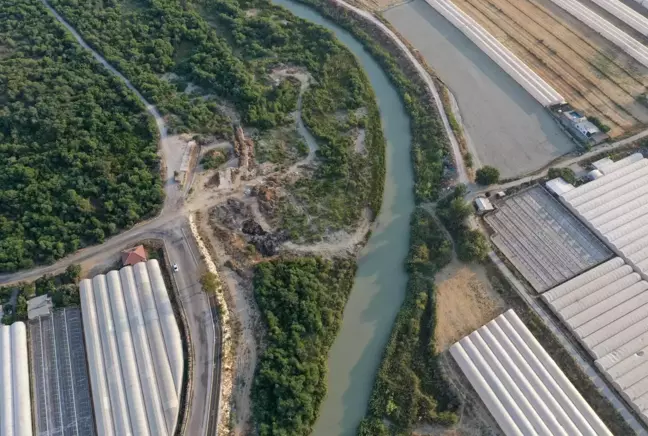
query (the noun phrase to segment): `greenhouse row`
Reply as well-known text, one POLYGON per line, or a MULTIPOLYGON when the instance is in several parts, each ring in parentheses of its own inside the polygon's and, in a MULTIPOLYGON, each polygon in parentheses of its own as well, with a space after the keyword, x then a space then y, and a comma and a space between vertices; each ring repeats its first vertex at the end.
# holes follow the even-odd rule
POLYGON ((506 435, 561 435, 568 436, 579 435, 594 436, 613 435, 531 333, 513 310, 509 310, 451 346, 450 352, 469 381, 506 435))
POLYGON ((177 421, 184 363, 181 339, 162 274, 157 260, 150 260, 80 282, 80 292, 91 385, 97 431, 99 435, 169 435, 174 434, 177 421))

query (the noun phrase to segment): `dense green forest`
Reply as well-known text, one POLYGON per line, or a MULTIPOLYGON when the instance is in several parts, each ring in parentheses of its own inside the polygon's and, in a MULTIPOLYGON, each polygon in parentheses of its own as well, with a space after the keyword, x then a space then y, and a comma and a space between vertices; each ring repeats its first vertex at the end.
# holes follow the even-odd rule
POLYGON ((349 259, 325 260, 318 258, 298 258, 262 263, 257 266, 254 278, 254 290, 256 299, 268 328, 267 347, 260 360, 252 391, 254 413, 260 436, 293 436, 310 434, 326 391, 327 355, 340 326, 343 309, 352 286, 355 272, 355 262, 349 259))
POLYGON ((51 262, 85 245, 97 242, 157 212, 163 200, 157 153, 157 131, 138 100, 119 80, 115 79, 70 37, 38 0, 0 0, 0 270, 7 271, 29 267, 36 263, 51 262))
MULTIPOLYGON (((291 122, 290 114, 295 108, 298 93, 287 79, 277 86, 270 74, 276 67, 291 66, 307 70, 313 80, 303 99, 304 121, 318 140, 319 164, 313 177, 306 177, 287 187, 291 195, 283 198, 277 212, 276 223, 287 230, 294 239, 316 240, 327 231, 351 227, 357 223, 365 206, 370 206, 376 215, 380 207, 384 177, 384 143, 377 106, 368 80, 351 53, 339 43, 327 29, 298 18, 285 9, 273 6, 266 0, 157 0, 146 3, 136 0, 93 1, 80 3, 76 0, 52 0, 51 4, 77 29, 86 40, 132 81, 135 86, 165 114, 174 130, 211 133, 225 131, 228 121, 221 110, 223 103, 234 107, 244 125, 258 127, 262 132, 291 122), (354 152, 352 135, 359 127, 366 130, 364 156, 354 152)), ((264 150, 266 156, 273 154, 264 150)))

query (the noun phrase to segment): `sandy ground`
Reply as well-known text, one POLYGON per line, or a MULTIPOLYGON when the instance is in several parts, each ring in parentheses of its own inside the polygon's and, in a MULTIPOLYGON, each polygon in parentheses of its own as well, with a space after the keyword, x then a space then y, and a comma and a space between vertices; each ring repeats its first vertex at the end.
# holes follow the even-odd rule
POLYGON ((592 30, 548 0, 454 0, 455 4, 477 21, 564 96, 568 102, 588 115, 596 116, 612 128, 609 135, 616 136, 648 122, 648 109, 634 99, 645 91, 645 81, 648 76, 648 69, 632 59, 611 43, 596 34, 592 30))
POLYGON ((455 342, 493 319, 505 310, 506 305, 499 295, 492 289, 484 268, 478 264, 467 265, 455 260, 451 264, 438 273, 435 279, 437 286, 436 304, 437 304, 436 328, 435 332, 437 352, 442 352, 455 342))
POLYGON ((396 6, 406 3, 411 0, 351 0, 346 2, 354 6, 370 11, 383 11, 396 6))
POLYGON ((418 0, 388 10, 383 15, 424 57, 457 99, 466 131, 473 142, 480 163, 498 167, 503 178, 507 178, 539 169, 554 159, 572 150, 574 145, 561 130, 545 109, 458 30, 422 0, 418 0))

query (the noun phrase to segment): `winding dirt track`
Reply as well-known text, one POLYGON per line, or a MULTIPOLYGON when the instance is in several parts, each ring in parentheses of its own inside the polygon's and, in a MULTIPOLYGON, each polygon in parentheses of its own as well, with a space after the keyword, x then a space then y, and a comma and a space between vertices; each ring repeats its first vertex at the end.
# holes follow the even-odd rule
POLYGON ((611 127, 611 136, 616 136, 648 123, 648 109, 635 99, 646 90, 648 80, 648 69, 619 53, 619 49, 591 32, 581 23, 570 17, 563 11, 557 10, 544 0, 454 0, 455 4, 477 21, 553 86, 573 105, 587 114, 595 116, 611 127))

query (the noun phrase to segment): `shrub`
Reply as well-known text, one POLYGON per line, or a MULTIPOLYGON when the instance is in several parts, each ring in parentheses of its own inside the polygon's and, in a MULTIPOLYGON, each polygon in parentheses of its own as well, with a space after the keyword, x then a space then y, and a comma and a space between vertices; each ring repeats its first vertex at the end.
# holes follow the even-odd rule
POLYGON ((548 178, 552 179, 560 177, 570 184, 576 184, 576 177, 574 171, 569 168, 550 168, 548 172, 548 178))
POLYGON ((476 171, 476 181, 481 185, 487 186, 493 184, 498 183, 500 175, 498 169, 491 166, 484 166, 476 171))
POLYGON ((589 121, 601 130, 602 132, 606 133, 610 131, 610 127, 603 123, 598 117, 592 116, 588 116, 587 119, 589 121))

